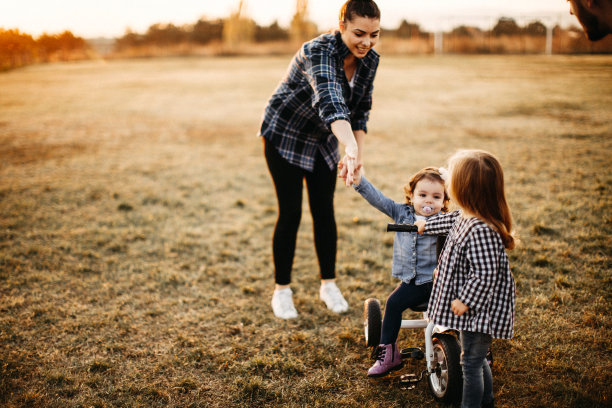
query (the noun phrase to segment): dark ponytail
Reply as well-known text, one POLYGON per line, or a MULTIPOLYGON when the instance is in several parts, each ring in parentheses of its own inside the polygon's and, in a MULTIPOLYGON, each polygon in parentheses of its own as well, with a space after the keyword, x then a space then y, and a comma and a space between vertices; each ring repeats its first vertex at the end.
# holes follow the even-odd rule
POLYGON ((363 17, 378 19, 380 20, 380 11, 377 5, 373 0, 349 0, 345 2, 340 11, 339 20, 340 22, 345 23, 348 21, 352 21, 356 16, 363 17))

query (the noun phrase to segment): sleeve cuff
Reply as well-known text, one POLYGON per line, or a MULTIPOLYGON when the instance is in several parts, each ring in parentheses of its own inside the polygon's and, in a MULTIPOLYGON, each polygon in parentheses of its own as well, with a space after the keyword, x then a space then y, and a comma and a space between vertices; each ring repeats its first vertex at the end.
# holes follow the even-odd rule
POLYGON ((350 116, 344 113, 335 113, 324 118, 324 121, 330 128, 332 123, 338 120, 344 120, 350 123, 350 116))
POLYGON ((361 130, 367 133, 367 121, 365 120, 361 120, 359 121, 358 121, 354 124, 352 124, 352 130, 361 130))
POLYGON ((368 182, 366 178, 362 174, 361 180, 359 184, 353 184, 353 187, 355 191, 359 192, 363 190, 368 182))

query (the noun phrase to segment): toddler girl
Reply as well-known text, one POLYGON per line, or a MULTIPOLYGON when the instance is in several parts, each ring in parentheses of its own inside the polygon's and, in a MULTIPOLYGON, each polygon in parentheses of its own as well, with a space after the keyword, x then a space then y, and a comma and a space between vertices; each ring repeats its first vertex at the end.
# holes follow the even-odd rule
MULTIPOLYGON (((388 297, 385 308, 380 343, 374 353, 376 361, 368 372, 368 377, 379 377, 402 367, 402 361, 396 342, 400 329, 403 310, 424 303, 429 299, 432 287, 432 273, 437 263, 436 252, 436 236, 421 236, 416 233, 397 232, 394 241, 392 275, 402 281, 388 297)), ((442 211, 447 211, 448 198, 440 172, 434 168, 429 167, 421 170, 412 176, 409 182, 404 188, 407 203, 398 203, 386 197, 376 188, 358 170, 353 188, 358 192, 373 206, 390 217, 397 223, 412 224, 417 220, 423 220, 442 211)))
POLYGON ((512 249, 515 243, 511 233, 512 222, 504 191, 503 171, 497 159, 489 153, 478 150, 464 150, 455 154, 449 161, 450 179, 447 184, 451 198, 460 207, 460 211, 434 216, 425 221, 416 221, 420 233, 431 234, 449 233, 438 266, 439 274, 435 280, 428 307, 429 318, 437 324, 459 330, 462 350, 463 384, 462 408, 479 407, 493 407, 493 394, 491 369, 485 358, 493 337, 508 339, 512 337, 515 311, 515 286, 505 249, 512 249))

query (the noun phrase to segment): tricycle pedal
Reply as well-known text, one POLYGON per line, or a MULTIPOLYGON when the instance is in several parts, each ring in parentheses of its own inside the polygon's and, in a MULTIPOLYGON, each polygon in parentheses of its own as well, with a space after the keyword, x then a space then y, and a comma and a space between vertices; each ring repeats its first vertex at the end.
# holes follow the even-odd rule
POLYGON ((404 389, 408 389, 406 390, 414 389, 419 382, 423 379, 423 373, 419 376, 415 375, 417 374, 403 374, 400 378, 399 382, 403 390, 404 389))
POLYGON ((405 348, 400 351, 400 354, 402 359, 406 359, 411 358, 411 359, 420 360, 424 358, 424 354, 422 350, 419 348, 405 348))

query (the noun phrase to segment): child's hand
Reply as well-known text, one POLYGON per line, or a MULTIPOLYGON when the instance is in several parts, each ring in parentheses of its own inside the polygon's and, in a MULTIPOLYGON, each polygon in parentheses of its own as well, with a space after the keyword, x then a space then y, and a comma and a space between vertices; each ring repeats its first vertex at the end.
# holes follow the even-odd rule
POLYGON ((343 159, 339 161, 338 166, 338 177, 343 179, 346 183, 347 176, 348 174, 347 168, 345 165, 344 161, 343 159))
POLYGON ((458 316, 460 316, 464 314, 464 313, 468 311, 469 307, 462 302, 458 299, 456 299, 452 301, 451 305, 451 309, 454 314, 458 316))
POLYGON ((361 182, 362 177, 363 173, 362 164, 359 164, 355 170, 354 176, 353 185, 359 185, 361 182))
MULTIPOLYGON (((343 179, 346 185, 348 186, 347 178, 349 179, 348 167, 343 158, 338 164, 338 177, 343 179)), ((360 184, 363 172, 363 166, 360 162, 356 167, 352 174, 352 185, 358 185, 360 184)))
POLYGON ((418 228, 418 233, 422 235, 424 232, 426 221, 424 220, 418 220, 413 224, 416 225, 418 228))

